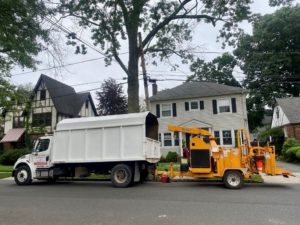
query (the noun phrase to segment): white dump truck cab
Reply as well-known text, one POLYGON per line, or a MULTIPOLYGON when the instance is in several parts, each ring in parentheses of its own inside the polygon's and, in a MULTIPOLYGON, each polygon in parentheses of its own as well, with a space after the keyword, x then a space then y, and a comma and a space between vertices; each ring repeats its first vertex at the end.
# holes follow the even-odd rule
POLYGON ((52 182, 59 178, 75 179, 89 176, 91 173, 98 174, 111 174, 111 181, 115 187, 126 187, 135 182, 141 181, 145 179, 150 170, 160 159, 161 155, 160 148, 160 144, 158 140, 158 122, 156 117, 149 112, 109 116, 82 118, 66 119, 59 122, 53 136, 48 136, 40 137, 34 145, 32 153, 21 157, 17 161, 14 166, 13 175, 15 182, 19 185, 25 185, 30 184, 32 180, 47 180, 52 182))
MULTIPOLYGON (((13 172, 12 176, 15 178, 15 182, 20 185, 24 185, 32 183, 32 179, 35 179, 39 177, 39 170, 48 169, 53 166, 52 165, 50 161, 50 152, 51 150, 53 137, 51 136, 45 136, 39 138, 35 141, 34 146, 32 150, 32 153, 30 154, 25 155, 19 158, 14 165, 13 172)), ((47 175, 46 179, 50 179, 52 178, 47 175)))

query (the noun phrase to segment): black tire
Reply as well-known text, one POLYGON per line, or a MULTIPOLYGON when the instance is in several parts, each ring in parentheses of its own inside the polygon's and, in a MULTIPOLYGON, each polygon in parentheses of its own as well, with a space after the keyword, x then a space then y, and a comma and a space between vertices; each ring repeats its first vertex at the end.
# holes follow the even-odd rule
POLYGON ((124 188, 128 187, 131 183, 133 179, 133 175, 132 168, 127 165, 123 164, 118 164, 112 169, 111 176, 111 180, 114 187, 120 188, 124 188))
POLYGON ((243 177, 241 172, 237 171, 227 171, 224 176, 223 181, 226 187, 226 188, 231 189, 238 189, 242 188, 242 187, 244 183, 243 177))
POLYGON ((31 184, 32 180, 32 177, 30 168, 27 166, 21 166, 17 168, 14 175, 14 179, 16 183, 16 184, 21 185, 27 185, 31 184))

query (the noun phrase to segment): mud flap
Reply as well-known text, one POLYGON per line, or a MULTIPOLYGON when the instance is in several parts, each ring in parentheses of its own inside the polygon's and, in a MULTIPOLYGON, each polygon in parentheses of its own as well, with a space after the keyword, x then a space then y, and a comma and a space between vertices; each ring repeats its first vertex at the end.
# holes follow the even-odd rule
POLYGON ((134 182, 139 182, 141 178, 139 166, 138 162, 135 162, 134 171, 134 182))

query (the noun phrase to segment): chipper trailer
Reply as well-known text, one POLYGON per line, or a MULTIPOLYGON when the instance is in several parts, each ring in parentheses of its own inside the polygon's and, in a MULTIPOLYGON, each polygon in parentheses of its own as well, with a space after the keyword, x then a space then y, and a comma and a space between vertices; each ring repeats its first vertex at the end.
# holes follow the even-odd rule
POLYGON ((274 146, 254 147, 250 146, 248 137, 246 131, 240 128, 237 132, 237 147, 230 149, 223 148, 217 145, 216 141, 213 135, 206 130, 197 128, 181 126, 175 126, 171 125, 167 127, 171 131, 186 134, 191 137, 189 143, 189 157, 186 166, 180 165, 180 171, 174 171, 172 163, 170 167, 169 171, 156 171, 157 175, 168 175, 171 179, 176 176, 182 177, 205 178, 221 178, 227 188, 234 189, 238 189, 242 187, 245 180, 250 180, 253 175, 261 173, 274 176, 275 175, 282 175, 286 177, 294 175, 289 172, 280 168, 276 167, 275 152, 274 146))

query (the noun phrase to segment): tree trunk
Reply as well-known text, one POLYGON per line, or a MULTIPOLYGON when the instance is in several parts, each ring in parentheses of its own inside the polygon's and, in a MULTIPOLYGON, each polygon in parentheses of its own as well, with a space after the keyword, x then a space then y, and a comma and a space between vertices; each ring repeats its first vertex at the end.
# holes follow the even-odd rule
POLYGON ((129 52, 128 73, 128 91, 127 89, 128 97, 128 112, 130 113, 139 112, 139 78, 138 80, 139 66, 138 64, 139 60, 139 53, 137 39, 137 32, 131 32, 128 39, 129 43, 129 52))

